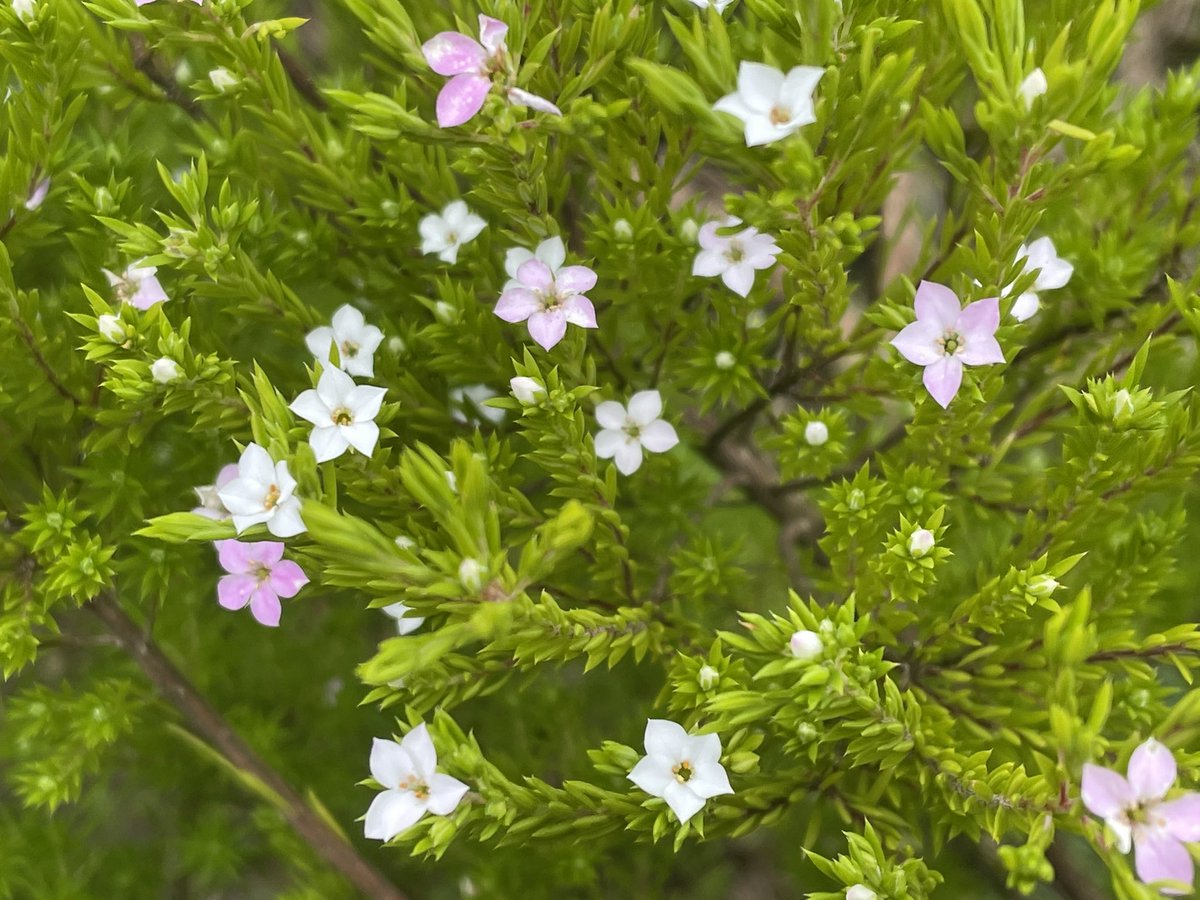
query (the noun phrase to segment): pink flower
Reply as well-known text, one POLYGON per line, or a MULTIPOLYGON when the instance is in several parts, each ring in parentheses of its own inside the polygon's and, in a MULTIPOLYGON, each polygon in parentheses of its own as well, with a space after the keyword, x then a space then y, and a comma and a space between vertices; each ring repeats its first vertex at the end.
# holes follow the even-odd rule
POLYGON ((963 365, 985 365, 1005 362, 1002 351, 994 336, 999 324, 999 302, 997 298, 979 300, 961 309, 956 295, 947 286, 923 280, 917 290, 914 302, 917 321, 905 327, 891 342, 908 361, 924 367, 923 382, 935 401, 945 409, 957 393, 961 384, 963 365))
POLYGON ((221 606, 233 610, 242 609, 248 604, 255 619, 263 625, 274 627, 279 625, 281 614, 280 597, 292 598, 309 580, 298 564, 282 558, 285 545, 280 542, 245 543, 234 539, 215 542, 220 563, 227 573, 218 581, 218 599, 221 606))
POLYGON ((494 311, 497 316, 510 323, 527 321, 530 337, 545 349, 550 350, 564 337, 568 323, 587 328, 597 328, 594 306, 584 294, 596 285, 597 277, 594 271, 584 266, 565 266, 554 271, 541 259, 534 258, 522 263, 517 270, 515 278, 516 286, 506 289, 501 295, 494 311))
MULTIPOLYGON (((1164 799, 1176 780, 1176 763, 1170 750, 1153 737, 1139 746, 1130 757, 1126 778, 1114 771, 1092 764, 1084 764, 1082 774, 1081 797, 1088 810, 1104 819, 1122 853, 1128 853, 1132 842, 1135 852, 1135 867, 1139 879, 1148 884, 1165 879, 1192 886, 1195 866, 1183 842, 1200 842, 1200 794, 1189 792, 1168 801, 1164 799)), ((1167 889, 1163 893, 1181 895, 1183 891, 1167 889)))
POLYGON ((501 21, 481 14, 479 18, 480 42, 458 32, 440 32, 422 46, 423 55, 434 72, 450 78, 439 94, 436 106, 438 126, 444 128, 465 124, 480 111, 497 75, 503 75, 506 82, 505 95, 512 105, 529 107, 539 111, 561 116, 561 111, 549 101, 516 87, 511 82, 515 79, 516 67, 508 56, 505 42, 508 26, 501 21))
POLYGON ((140 310, 147 310, 159 303, 165 302, 169 299, 156 276, 157 267, 141 265, 141 261, 129 265, 123 274, 119 275, 107 269, 103 270, 108 281, 120 301, 127 303, 140 310))

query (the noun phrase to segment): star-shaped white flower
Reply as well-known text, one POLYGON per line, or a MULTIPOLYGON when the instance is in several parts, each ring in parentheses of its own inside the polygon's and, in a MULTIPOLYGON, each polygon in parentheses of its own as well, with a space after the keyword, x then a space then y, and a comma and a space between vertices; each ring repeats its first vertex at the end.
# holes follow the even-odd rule
POLYGON ((627 408, 616 401, 604 401, 597 406, 596 419, 602 430, 594 438, 596 456, 603 459, 613 458, 619 471, 627 476, 636 472, 642 463, 643 449, 656 453, 666 452, 678 443, 678 437, 672 425, 660 418, 662 411, 661 395, 655 389, 634 393, 627 408))
POLYGON ((1021 294, 1014 303, 1010 314, 1019 321, 1025 321, 1036 313, 1040 307, 1039 292, 1061 288, 1069 282, 1073 274, 1073 265, 1058 256, 1052 240, 1048 237, 1042 237, 1027 245, 1022 244, 1017 253, 1017 259, 1025 258, 1023 273, 1037 272, 1037 278, 1031 289, 1021 294))
POLYGON ((103 270, 107 280, 120 300, 140 310, 147 310, 159 303, 165 302, 169 299, 156 276, 157 266, 143 266, 139 261, 129 265, 121 276, 107 269, 103 270))
POLYGON ((423 254, 435 254, 443 261, 449 263, 456 262, 459 249, 477 237, 486 226, 486 222, 480 217, 471 212, 464 201, 456 200, 448 204, 439 214, 432 213, 422 218, 417 226, 422 239, 421 250, 423 254))
POLYGON ((540 242, 534 252, 522 247, 511 248, 506 252, 505 269, 509 279, 503 287, 504 291, 523 286, 517 279, 517 272, 524 263, 534 259, 542 260, 555 277, 566 262, 566 250, 562 237, 553 236, 540 242))
POLYGON ((746 145, 750 147, 768 144, 789 136, 803 126, 816 121, 813 94, 824 72, 822 68, 803 66, 794 67, 785 75, 782 71, 760 63, 742 62, 739 68, 737 91, 722 98, 714 106, 715 110, 732 114, 743 121, 746 145))
POLYGON ((349 375, 337 368, 331 366, 323 370, 316 388, 307 390, 297 397, 290 407, 293 412, 314 425, 309 441, 319 463, 339 457, 350 447, 368 457, 372 454, 379 436, 379 427, 374 421, 386 392, 384 388, 365 385, 356 385, 349 375))
POLYGON ((266 523, 269 532, 278 537, 290 537, 307 530, 300 515, 300 501, 294 494, 296 482, 289 473, 286 461, 275 462, 264 448, 254 442, 245 448, 238 462, 238 476, 218 491, 219 500, 231 514, 234 525, 238 534, 255 524, 266 523))
POLYGON ((717 734, 690 735, 678 724, 667 720, 649 719, 644 738, 646 754, 628 774, 629 780, 650 795, 663 798, 682 824, 686 822, 705 805, 706 800, 715 796, 734 793, 724 769, 720 764, 721 742, 717 734))
POLYGON ((755 227, 749 227, 731 235, 718 234, 718 229, 736 226, 742 221, 734 216, 719 222, 710 222, 699 228, 698 239, 701 249, 694 261, 692 275, 703 277, 721 277, 725 285, 742 297, 746 297, 753 286, 756 271, 767 269, 774 265, 780 250, 773 237, 760 233, 755 227))
POLYGON ((367 838, 388 841, 414 824, 427 812, 436 815, 447 815, 454 810, 468 790, 468 785, 450 776, 436 771, 437 755, 426 726, 423 722, 412 730, 398 743, 390 740, 374 739, 370 759, 371 776, 386 789, 375 797, 366 814, 364 831, 367 838))
POLYGON ((338 367, 349 374, 364 377, 373 377, 373 354, 384 338, 381 330, 375 326, 366 324, 363 313, 346 303, 338 309, 333 316, 331 326, 321 326, 309 332, 305 339, 310 352, 324 365, 329 366, 332 348, 336 345, 338 352, 338 367))
POLYGON ((397 602, 381 608, 385 613, 396 620, 397 628, 400 635, 406 635, 418 629, 425 622, 425 617, 411 617, 406 614, 411 610, 407 605, 401 602, 397 602))

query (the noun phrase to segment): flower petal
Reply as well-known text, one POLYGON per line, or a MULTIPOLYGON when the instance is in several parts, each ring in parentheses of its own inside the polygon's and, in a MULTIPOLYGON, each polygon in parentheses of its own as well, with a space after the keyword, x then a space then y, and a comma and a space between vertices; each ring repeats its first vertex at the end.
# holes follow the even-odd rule
POLYGON ((265 512, 263 505, 268 485, 256 480, 239 477, 218 491, 218 497, 227 510, 236 516, 258 515, 265 512))
POLYGON ((677 762, 687 758, 690 745, 690 737, 684 728, 674 721, 660 719, 649 719, 644 734, 644 745, 647 753, 652 756, 661 757, 677 762))
POLYGON ((250 597, 250 607, 252 615, 260 624, 270 627, 278 627, 281 617, 281 605, 278 597, 268 585, 263 585, 250 597))
POLYGON ((641 758, 626 777, 639 788, 651 796, 662 797, 669 785, 676 782, 669 763, 664 760, 647 755, 641 758))
POLYGON ((1000 317, 999 298, 987 298, 970 303, 958 315, 953 327, 960 334, 970 343, 974 339, 993 336, 999 325, 1000 317))
POLYGON ((566 257, 566 251, 564 243, 560 236, 552 236, 540 242, 534 255, 541 260, 555 273, 564 265, 566 257))
POLYGON ((561 268, 554 279, 555 285, 559 291, 577 294, 583 294, 592 289, 597 284, 597 275, 593 270, 585 266, 575 265, 561 268))
POLYGON ((399 743, 391 740, 374 738, 369 759, 369 768, 371 775, 377 782, 386 787, 394 787, 407 778, 415 774, 412 770, 412 759, 399 743))
POLYGON ((663 797, 678 819, 681 824, 687 821, 703 808, 706 802, 690 789, 689 785, 676 782, 674 778, 663 793, 663 797))
POLYGON ((426 808, 410 791, 388 790, 377 795, 367 812, 364 825, 364 836, 369 839, 388 841, 414 824, 424 815, 426 808))
POLYGON ((303 392, 290 404, 289 409, 301 418, 317 426, 332 426, 332 421, 330 408, 320 397, 317 390, 310 389, 303 392))
POLYGON ((1187 842, 1200 841, 1200 794, 1189 793, 1172 800, 1157 804, 1153 810, 1153 817, 1162 819, 1167 829, 1176 839, 1187 842))
POLYGON ((563 116, 560 108, 548 99, 516 87, 510 87, 507 91, 507 97, 511 105, 519 107, 526 107, 535 111, 557 116, 563 116))
POLYGON ((495 18, 480 14, 478 18, 480 39, 483 46, 492 56, 498 51, 506 48, 505 39, 508 29, 507 24, 495 18))
POLYGON ((436 772, 427 779, 427 786, 429 790, 428 808, 430 812, 436 815, 447 815, 455 809, 469 789, 468 785, 457 779, 445 774, 436 772))
POLYGON ((740 64, 737 82, 738 94, 749 108, 761 113, 768 113, 778 100, 785 81, 784 73, 774 67, 759 63, 744 61, 740 64))
POLYGON ((825 72, 824 68, 808 66, 796 66, 789 71, 783 81, 779 96, 780 100, 793 111, 798 111, 805 107, 811 115, 813 93, 825 72))
POLYGON ((934 325, 939 333, 956 326, 961 312, 961 307, 958 298, 950 288, 939 283, 928 281, 921 281, 914 297, 914 307, 918 322, 934 325))
POLYGON ((1151 737, 1133 751, 1129 763, 1127 773, 1129 782, 1136 800, 1143 801, 1162 799, 1174 783, 1177 773, 1176 763, 1172 753, 1165 745, 1151 737))
POLYGON ((694 259, 692 270, 692 275, 698 277, 715 277, 721 275, 730 264, 723 251, 717 250, 701 250, 694 259))
POLYGON ((342 455, 348 447, 349 443, 341 427, 334 425, 313 428, 309 438, 309 442, 318 463, 329 461, 342 455))
POLYGON ((614 457, 620 447, 626 444, 630 438, 623 431, 610 429, 605 429, 596 434, 594 440, 595 453, 598 458, 607 459, 614 457))
POLYGON ((515 323, 525 321, 534 313, 540 311, 542 306, 540 298, 532 291, 524 287, 517 287, 504 291, 501 295, 494 309, 494 314, 506 322, 515 323))
POLYGON ((734 92, 723 97, 714 103, 713 110, 720 112, 724 112, 737 117, 744 122, 762 115, 747 104, 739 93, 734 92))
POLYGON ((450 79, 439 93, 436 103, 436 114, 439 127, 445 128, 458 126, 470 120, 480 111, 491 88, 491 80, 485 76, 469 74, 459 74, 450 79))
POLYGON ((639 433, 639 439, 642 446, 647 450, 657 453, 666 452, 678 444, 679 439, 672 425, 664 420, 657 420, 642 428, 639 433))
POLYGON ((406 734, 399 745, 413 762, 415 774, 423 779, 428 779, 435 773, 437 762, 437 756, 435 748, 425 723, 421 723, 406 734))
POLYGON ((588 298, 577 294, 569 297, 561 304, 567 323, 586 328, 598 328, 594 306, 588 298))
POLYGON ((538 311, 529 316, 527 322, 529 333, 532 339, 546 350, 550 350, 561 341, 566 331, 567 323, 565 313, 561 308, 547 311, 538 311))
POLYGON ((360 310, 349 304, 343 304, 335 312, 331 320, 332 330, 339 342, 350 338, 357 338, 366 327, 365 318, 360 310))
POLYGON ((516 278, 522 285, 537 292, 548 293, 555 287, 555 275, 545 263, 536 258, 526 261, 518 269, 516 278))
POLYGON ((1095 815, 1107 819, 1115 816, 1132 805, 1134 801, 1133 791, 1128 781, 1118 773, 1104 767, 1088 763, 1083 765, 1081 783, 1081 799, 1087 809, 1095 815))
POLYGON ((935 401, 945 409, 956 395, 961 385, 962 377, 962 363, 955 357, 944 357, 937 362, 924 368, 923 375, 923 383, 935 401))
POLYGON ((251 544, 234 539, 230 539, 214 542, 218 553, 218 560, 223 569, 229 574, 249 574, 254 566, 254 561, 249 551, 251 544))
POLYGON ((306 345, 313 356, 320 360, 325 361, 329 359, 331 349, 334 339, 333 329, 327 326, 321 326, 310 331, 305 338, 306 345))
POLYGON ((639 469, 643 458, 641 444, 636 441, 625 441, 616 451, 613 458, 619 472, 625 475, 631 475, 639 469))
POLYGON ((460 33, 447 31, 439 33, 422 45, 422 53, 433 72, 443 76, 454 76, 477 73, 483 70, 487 55, 484 46, 470 37, 460 33))
MULTIPOLYGON (((1148 829, 1137 835, 1134 842, 1135 868, 1139 879, 1147 884, 1162 881, 1175 881, 1191 887, 1194 876, 1194 866, 1190 855, 1182 843, 1164 831, 1148 829)), ((1171 889, 1163 892, 1178 895, 1183 892, 1171 889)))
POLYGON ((1021 322, 1025 321, 1037 313, 1040 308, 1040 299, 1037 293, 1030 291, 1018 296, 1011 309, 1011 314, 1017 321, 1021 322))
POLYGON ((291 537, 304 532, 306 528, 301 517, 299 499, 292 498, 279 504, 275 509, 275 513, 267 522, 268 531, 278 537, 291 537))
POLYGON ((1004 363, 1005 361, 1002 350, 997 340, 992 335, 972 340, 966 340, 964 345, 957 357, 963 364, 972 365, 984 365, 1004 363))
POLYGON ((375 418, 380 410, 383 399, 387 393, 385 388, 367 385, 360 385, 355 387, 346 395, 346 404, 353 412, 357 421, 375 418))
POLYGON ((619 431, 623 429, 627 420, 627 412, 623 405, 615 401, 604 401, 596 406, 595 417, 597 422, 603 429, 611 429, 619 431))
POLYGON ((646 390, 634 394, 628 404, 628 416, 638 427, 645 427, 660 417, 662 412, 662 401, 660 393, 656 390, 646 390))
POLYGON ((356 422, 349 426, 343 426, 340 430, 345 441, 363 456, 370 457, 373 453, 380 434, 379 426, 372 421, 356 422))
POLYGON ((946 357, 938 342, 943 336, 945 331, 933 324, 919 320, 908 325, 890 342, 906 360, 918 365, 929 366, 946 357))
POLYGON ((692 777, 688 780, 687 785, 698 797, 705 799, 716 796, 734 793, 725 770, 719 763, 695 763, 692 777))
POLYGON ((274 482, 275 470, 275 465, 269 453, 262 447, 256 443, 250 443, 245 448, 239 460, 239 476, 243 479, 250 479, 268 485, 274 482))
POLYGON ((721 275, 723 283, 731 290, 742 297, 746 297, 749 293, 753 286, 755 278, 754 269, 744 262, 740 262, 726 268, 721 275))
POLYGON ((289 560, 282 560, 273 567, 269 580, 270 587, 279 597, 288 598, 295 596, 303 586, 309 583, 309 579, 302 569, 296 562, 289 560))
POLYGON ((222 577, 218 582, 218 603, 226 609, 237 610, 244 607, 258 588, 259 583, 257 577, 247 574, 231 574, 222 577))

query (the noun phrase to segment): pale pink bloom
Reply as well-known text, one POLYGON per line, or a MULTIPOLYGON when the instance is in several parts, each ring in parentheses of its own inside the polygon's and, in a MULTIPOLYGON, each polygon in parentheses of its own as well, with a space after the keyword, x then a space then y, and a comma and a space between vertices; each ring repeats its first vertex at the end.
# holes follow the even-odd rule
POLYGON ((229 518, 230 514, 219 497, 219 491, 234 480, 238 474, 238 465, 230 463, 220 469, 213 484, 201 486, 194 488, 200 505, 192 510, 193 513, 213 520, 222 521, 229 518))
POLYGON ((720 759, 722 750, 719 736, 715 734, 690 735, 677 723, 667 720, 649 719, 644 736, 645 754, 627 776, 636 786, 652 796, 663 798, 681 823, 686 822, 704 806, 707 800, 715 796, 734 793, 720 759))
POLYGON ((661 394, 654 389, 633 394, 627 408, 616 401, 604 401, 596 407, 596 420, 602 429, 593 439, 597 458, 613 458, 619 471, 626 475, 634 474, 641 465, 644 449, 656 453, 666 452, 678 444, 678 437, 672 425, 661 418, 662 408, 661 394))
POLYGON ((25 209, 29 211, 33 211, 37 209, 42 205, 48 194, 51 182, 49 178, 44 178, 36 184, 24 204, 25 209))
POLYGON ((958 298, 950 288, 934 282, 922 281, 917 290, 914 302, 917 320, 903 329, 891 342, 908 361, 924 367, 923 381, 933 399, 946 409, 961 385, 963 365, 985 365, 1005 362, 1003 353, 995 337, 999 322, 999 302, 997 298, 978 300, 961 309, 958 298))
POLYGON ((562 267, 554 272, 543 260, 534 258, 522 263, 517 270, 515 279, 517 286, 508 288, 502 293, 494 310, 497 316, 510 323, 527 321, 530 337, 548 351, 564 337, 568 323, 587 328, 597 328, 594 306, 585 295, 598 281, 593 269, 580 265, 562 267))
POLYGON ((373 377, 373 355, 384 337, 381 330, 375 326, 366 324, 364 316, 359 310, 345 303, 335 312, 330 326, 321 326, 309 332, 305 339, 310 352, 324 364, 329 364, 332 350, 336 346, 338 353, 338 367, 351 375, 373 377))
POLYGON ((268 530, 277 537, 290 537, 306 531, 300 512, 300 501, 294 494, 297 483, 289 473, 286 461, 275 462, 264 448, 255 443, 249 443, 239 459, 237 477, 217 491, 219 498, 231 515, 236 530, 239 534, 255 524, 266 523, 268 530))
POLYGON ((540 259, 556 275, 565 264, 566 258, 566 250, 562 237, 552 236, 540 242, 534 251, 521 247, 513 247, 507 251, 505 259, 505 270, 509 279, 503 287, 503 291, 522 286, 517 280, 517 273, 521 265, 532 259, 540 259))
POLYGON ((227 573, 218 581, 218 599, 221 606, 233 610, 243 609, 248 603, 255 619, 263 625, 274 627, 279 625, 281 610, 279 598, 292 598, 309 580, 298 564, 282 558, 285 545, 280 542, 243 543, 235 539, 215 541, 220 563, 227 573))
POLYGON ((302 392, 289 407, 295 414, 314 425, 309 440, 318 464, 339 457, 351 447, 369 458, 372 454, 379 436, 379 427, 373 420, 379 412, 386 390, 380 387, 355 384, 352 378, 340 369, 331 366, 324 369, 315 388, 302 392))
POLYGON ((365 816, 364 832, 366 838, 388 841, 414 824, 428 812, 434 815, 449 815, 457 806, 469 789, 468 785, 448 775, 437 772, 437 752, 423 722, 398 742, 374 738, 369 763, 371 775, 384 789, 372 802, 365 816))
POLYGON ((789 136, 803 126, 816 121, 813 97, 817 84, 824 73, 824 69, 807 66, 795 66, 786 75, 780 70, 760 63, 742 62, 739 67, 737 91, 722 98, 713 106, 715 110, 731 114, 742 120, 746 145, 751 147, 768 144, 789 136))
POLYGON ((756 271, 767 269, 774 265, 780 250, 773 237, 760 233, 755 227, 748 227, 735 234, 722 236, 717 230, 739 225, 741 220, 730 216, 721 222, 709 222, 700 228, 698 238, 701 248, 694 261, 692 275, 704 277, 721 277, 725 285, 742 297, 747 296, 753 285, 756 271))
POLYGON ((159 303, 169 300, 156 276, 157 266, 143 266, 138 263, 133 263, 127 267, 123 274, 119 275, 107 269, 103 270, 108 281, 120 301, 127 303, 140 310, 146 310, 159 303))
POLYGON ((1027 245, 1022 244, 1017 253, 1018 262, 1024 257, 1023 274, 1037 272, 1037 278, 1032 288, 1021 294, 1013 304, 1011 314, 1019 321, 1024 321, 1036 313, 1040 307, 1039 292, 1061 288, 1069 282, 1073 274, 1073 264, 1059 257, 1051 237, 1042 237, 1027 245))
MULTIPOLYGON (((1184 843, 1200 841, 1200 793, 1187 792, 1171 800, 1164 799, 1176 780, 1177 768, 1172 752, 1152 737, 1135 749, 1129 761, 1126 778, 1112 770, 1089 763, 1082 767, 1081 799, 1089 811, 1104 819, 1121 853, 1127 853, 1132 845, 1135 852, 1135 868, 1139 879, 1147 884, 1164 880, 1176 881, 1191 887, 1194 876, 1193 862, 1184 843)), ((1177 890, 1163 890, 1169 894, 1183 894, 1177 890)))

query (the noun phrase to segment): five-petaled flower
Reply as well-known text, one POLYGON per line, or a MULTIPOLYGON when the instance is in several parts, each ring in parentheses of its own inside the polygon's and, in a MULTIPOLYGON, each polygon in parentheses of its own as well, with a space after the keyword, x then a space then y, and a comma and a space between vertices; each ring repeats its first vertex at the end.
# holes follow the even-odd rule
POLYGON ((335 345, 338 352, 338 367, 352 376, 374 377, 373 356, 383 337, 381 330, 375 326, 366 324, 363 313, 346 303, 335 312, 330 326, 321 326, 309 332, 305 339, 310 352, 324 364, 329 364, 332 350, 335 345))
POLYGON ((663 798, 681 823, 686 822, 705 805, 707 799, 720 795, 734 793, 724 768, 720 763, 721 741, 717 734, 690 735, 677 723, 667 720, 650 719, 647 724, 644 739, 646 754, 629 773, 628 779, 649 795, 663 798))
POLYGON ((230 514, 219 497, 219 491, 238 477, 238 465, 230 463, 220 469, 213 484, 195 487, 194 490, 200 505, 192 510, 193 513, 214 520, 221 521, 229 519, 230 514))
POLYGON ((453 127, 467 122, 480 111, 497 76, 504 82, 504 91, 509 104, 523 106, 554 115, 561 115, 561 111, 550 101, 515 86, 517 67, 514 60, 509 56, 505 42, 508 26, 500 20, 481 14, 479 20, 480 41, 458 32, 441 32, 422 45, 422 53, 434 73, 451 77, 437 96, 436 113, 439 127, 453 127))
POLYGON ((141 310, 146 310, 159 303, 165 302, 169 299, 156 276, 157 266, 144 266, 137 262, 129 265, 121 276, 107 269, 102 270, 119 300, 141 310))
POLYGON ((1017 253, 1018 261, 1024 258, 1023 274, 1037 272, 1037 277, 1032 288, 1021 294, 1013 304, 1011 314, 1019 321, 1024 321, 1036 313, 1040 306, 1039 292, 1061 288, 1069 282, 1073 273, 1073 265, 1059 256, 1050 237, 1042 237, 1027 245, 1022 244, 1017 253))
POLYGON ((678 437, 672 425, 661 418, 662 408, 661 394, 655 390, 637 392, 630 399, 628 408, 615 401, 604 401, 597 406, 596 419, 602 430, 594 438, 596 456, 604 459, 613 458, 619 471, 627 476, 636 472, 641 465, 644 449, 656 453, 666 452, 678 444, 678 437))
MULTIPOLYGON (((1195 868, 1184 842, 1200 841, 1200 793, 1187 792, 1171 800, 1164 799, 1176 780, 1176 764, 1170 749, 1151 737, 1134 751, 1129 761, 1126 778, 1112 770, 1089 763, 1083 766, 1081 796, 1087 809, 1104 820, 1121 853, 1127 853, 1132 845, 1135 851, 1135 867, 1139 879, 1146 883, 1167 880, 1179 882, 1191 888, 1195 868)), ((1163 893, 1179 894, 1184 892, 1170 889, 1163 893)))
POLYGON ((400 742, 375 738, 370 755, 370 771, 372 776, 384 789, 372 802, 365 816, 365 837, 388 841, 414 824, 427 812, 437 815, 447 815, 454 810, 468 790, 468 785, 450 776, 436 771, 438 754, 423 722, 408 733, 400 742))
POLYGON ((999 323, 999 302, 997 298, 978 300, 961 309, 958 298, 950 288, 934 282, 922 281, 917 290, 914 302, 917 321, 905 327, 891 342, 908 361, 924 367, 923 381, 933 399, 946 409, 961 385, 963 365, 984 365, 1004 362, 1003 353, 994 336, 999 323))
POLYGON ((386 389, 379 387, 355 384, 352 378, 340 369, 330 366, 322 371, 316 388, 302 392, 291 405, 290 410, 314 425, 309 442, 319 463, 339 457, 350 447, 368 457, 372 454, 379 436, 379 427, 373 420, 379 412, 386 389))
POLYGON ((512 323, 526 321, 530 337, 548 351, 563 339, 568 323, 587 328, 597 328, 594 306, 585 295, 597 282, 596 273, 590 268, 578 265, 560 266, 556 271, 540 258, 532 258, 519 265, 514 278, 515 285, 506 287, 493 310, 504 321, 512 323))
POLYGON ((743 121, 746 145, 751 147, 772 143, 790 135, 802 127, 816 121, 813 95, 817 85, 824 73, 824 69, 807 66, 795 66, 786 75, 780 70, 760 63, 742 62, 739 69, 736 91, 718 100, 714 106, 715 110, 732 114, 743 121))
POLYGON ((266 523, 268 530, 277 537, 290 537, 307 530, 300 515, 300 501, 294 494, 296 482, 289 473, 286 461, 275 462, 267 451, 257 443, 249 443, 238 461, 238 477, 218 490, 218 497, 231 514, 236 531, 240 533, 255 524, 266 523))
POLYGON ((232 610, 243 609, 248 603, 252 614, 260 624, 273 627, 279 625, 281 614, 280 598, 292 598, 309 580, 299 565, 292 561, 283 559, 284 543, 268 541, 247 543, 234 539, 215 542, 220 563, 227 573, 218 581, 218 601, 222 607, 232 610))
POLYGON ((748 227, 732 235, 718 234, 718 228, 728 228, 740 224, 741 219, 730 217, 721 222, 709 222, 700 228, 698 238, 701 249, 694 260, 692 272, 693 276, 710 277, 720 276, 726 286, 742 297, 746 297, 754 284, 756 270, 766 270, 774 265, 780 250, 773 237, 760 233, 755 227, 748 227))
POLYGON ((422 239, 421 250, 423 254, 435 254, 443 261, 452 264, 456 262, 459 249, 476 238, 486 226, 486 221, 472 212, 463 200, 455 200, 446 205, 440 213, 431 213, 422 218, 418 224, 418 229, 422 239))

